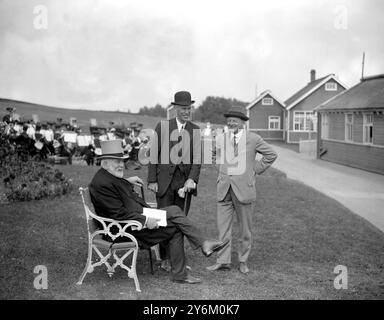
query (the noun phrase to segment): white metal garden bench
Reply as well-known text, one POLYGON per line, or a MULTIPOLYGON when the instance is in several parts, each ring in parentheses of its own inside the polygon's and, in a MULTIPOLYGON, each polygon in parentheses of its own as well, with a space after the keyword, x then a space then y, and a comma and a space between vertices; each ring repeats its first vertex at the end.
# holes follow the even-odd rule
MULTIPOLYGON (((98 216, 89 208, 94 208, 90 199, 88 188, 84 188, 80 187, 79 190, 82 200, 86 216, 88 239, 88 253, 86 265, 77 284, 81 285, 87 273, 92 273, 96 267, 104 264, 107 268, 107 272, 110 277, 114 274, 117 265, 128 271, 128 277, 134 279, 136 291, 141 292, 140 286, 136 271, 136 263, 139 250, 139 245, 137 240, 133 235, 126 231, 128 228, 134 230, 141 230, 143 225, 139 222, 134 220, 115 220, 98 216), (108 235, 113 241, 119 237, 127 238, 131 241, 116 243, 102 239, 102 235, 108 235), (99 261, 95 262, 92 261, 93 250, 99 256, 99 261), (128 266, 125 261, 129 256, 133 256, 128 266), (114 258, 114 263, 110 265, 109 261, 110 257, 114 258), (99 249, 108 250, 105 256, 99 249), (117 228, 117 232, 112 233, 111 228, 117 228), (119 256, 116 252, 125 252, 119 256), (96 221, 98 221, 102 228, 98 226, 96 221)), ((151 267, 151 272, 153 275, 153 268, 151 248, 148 248, 151 267)), ((157 260, 159 260, 158 246, 154 247, 157 260)), ((157 204, 149 204, 154 207, 157 204)))

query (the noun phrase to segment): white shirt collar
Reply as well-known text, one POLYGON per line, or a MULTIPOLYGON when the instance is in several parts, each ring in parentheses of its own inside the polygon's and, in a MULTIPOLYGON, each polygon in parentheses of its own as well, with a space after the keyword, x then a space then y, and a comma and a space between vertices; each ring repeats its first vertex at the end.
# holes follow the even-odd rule
POLYGON ((178 131, 181 132, 181 130, 185 128, 186 123, 183 124, 179 121, 177 117, 176 116, 177 128, 178 126, 178 131))
POLYGON ((230 133, 230 138, 232 141, 234 136, 236 137, 236 141, 238 142, 242 136, 244 129, 240 129, 242 130, 239 130, 235 135, 232 130, 230 133))

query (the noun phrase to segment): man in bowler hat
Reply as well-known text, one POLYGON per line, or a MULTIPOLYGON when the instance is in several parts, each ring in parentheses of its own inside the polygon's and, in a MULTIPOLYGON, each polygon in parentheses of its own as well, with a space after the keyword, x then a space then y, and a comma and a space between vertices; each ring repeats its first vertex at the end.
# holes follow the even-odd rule
MULTIPOLYGON (((155 129, 157 142, 157 150, 158 152, 157 163, 149 163, 148 174, 148 189, 155 192, 158 208, 175 205, 184 210, 186 215, 188 214, 191 201, 191 197, 185 194, 189 192, 195 196, 197 195, 197 186, 200 174, 201 162, 194 163, 193 159, 197 156, 200 151, 200 137, 199 139, 200 127, 190 121, 192 106, 194 102, 191 98, 191 94, 186 91, 180 91, 175 94, 172 104, 176 111, 176 117, 172 119, 158 123, 155 129)), ((160 255, 162 259, 162 268, 166 270, 169 269, 168 255, 166 247, 161 245, 160 248, 160 255)))

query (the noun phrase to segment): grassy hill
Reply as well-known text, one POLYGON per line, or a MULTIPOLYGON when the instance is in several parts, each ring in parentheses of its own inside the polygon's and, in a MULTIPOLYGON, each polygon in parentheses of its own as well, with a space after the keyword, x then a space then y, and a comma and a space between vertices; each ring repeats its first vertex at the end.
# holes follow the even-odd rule
POLYGON ((0 115, 1 119, 7 113, 6 108, 9 107, 16 107, 16 112, 20 115, 22 120, 28 120, 32 119, 32 115, 34 114, 38 115, 40 121, 49 121, 53 122, 57 120, 57 118, 62 118, 64 122, 69 122, 70 117, 74 117, 77 118, 77 122, 81 128, 85 128, 89 127, 91 118, 96 119, 98 126, 104 127, 108 127, 110 122, 127 126, 132 122, 142 123, 144 128, 154 128, 157 122, 163 118, 138 115, 115 111, 99 111, 75 109, 67 109, 48 106, 32 103, 14 100, 0 98, 0 115))

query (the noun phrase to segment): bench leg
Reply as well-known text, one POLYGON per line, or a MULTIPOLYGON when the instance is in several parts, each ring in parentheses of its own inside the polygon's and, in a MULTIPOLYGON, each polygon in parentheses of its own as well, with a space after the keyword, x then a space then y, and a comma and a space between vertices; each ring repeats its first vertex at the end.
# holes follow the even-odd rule
POLYGON ((154 275, 153 263, 152 254, 151 248, 148 249, 148 250, 150 262, 151 274, 154 275))
POLYGON ((88 272, 89 268, 92 263, 92 247, 89 243, 88 248, 88 252, 87 261, 84 269, 82 275, 81 274, 79 281, 75 284, 80 285, 81 285, 85 277, 88 272))
POLYGON ((157 245, 151 247, 152 250, 153 248, 155 255, 156 261, 161 261, 159 249, 159 244, 155 244, 157 245))

